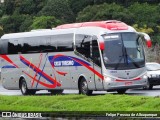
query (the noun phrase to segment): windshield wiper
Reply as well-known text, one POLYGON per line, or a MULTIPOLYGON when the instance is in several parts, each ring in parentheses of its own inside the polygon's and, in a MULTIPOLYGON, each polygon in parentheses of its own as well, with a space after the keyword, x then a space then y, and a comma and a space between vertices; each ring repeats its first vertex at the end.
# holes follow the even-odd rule
MULTIPOLYGON (((127 63, 127 52, 125 47, 124 44, 123 40, 121 38, 122 42, 122 54, 123 52, 122 56, 119 56, 120 58, 118 62, 115 67, 115 70, 117 70, 119 66, 121 61, 122 61, 122 58, 124 58, 124 63, 127 63)), ((122 33, 121 36, 122 38, 122 33)))
POLYGON ((122 56, 119 56, 120 58, 118 62, 115 67, 115 70, 117 70, 123 58, 124 58, 124 64, 125 62, 128 66, 129 62, 129 59, 133 65, 137 68, 141 68, 140 67, 135 61, 135 60, 128 55, 127 56, 127 51, 125 46, 124 48, 124 52, 122 56))

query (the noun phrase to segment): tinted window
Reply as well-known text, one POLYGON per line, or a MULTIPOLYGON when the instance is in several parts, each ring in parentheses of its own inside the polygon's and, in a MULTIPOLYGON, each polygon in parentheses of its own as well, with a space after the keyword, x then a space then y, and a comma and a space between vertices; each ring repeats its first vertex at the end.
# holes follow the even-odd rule
POLYGON ((101 67, 101 62, 99 49, 97 40, 93 40, 92 43, 92 55, 93 57, 92 58, 95 64, 101 67))
POLYGON ((19 40, 17 39, 12 39, 8 41, 8 53, 11 54, 16 54, 21 51, 22 48, 20 44, 19 45, 19 40))
POLYGON ((87 58, 88 58, 92 57, 90 55, 90 50, 91 36, 86 35, 82 35, 78 34, 77 36, 76 34, 76 40, 75 41, 76 47, 76 51, 87 58))
POLYGON ((21 53, 25 54, 30 53, 47 52, 55 52, 56 50, 56 46, 54 41, 51 41, 51 37, 49 36, 45 36, 43 37, 30 37, 26 38, 14 39, 9 40, 8 45, 8 54, 16 54, 21 53))
POLYGON ((66 34, 64 35, 46 36, 30 37, 14 39, 6 40, 1 40, 0 43, 2 47, 0 48, 1 54, 19 54, 17 53, 26 54, 33 53, 46 52, 50 52, 67 51, 73 51, 73 34, 66 34))
POLYGON ((8 40, 4 39, 6 40, 0 40, 0 54, 7 54, 8 52, 8 40))
POLYGON ((104 38, 105 48, 103 52, 103 57, 104 63, 107 69, 123 70, 128 69, 136 69, 142 67, 144 67, 145 63, 145 59, 143 47, 142 40, 140 36, 136 33, 115 33, 111 34, 107 34, 103 36, 104 38))
POLYGON ((28 38, 24 38, 20 41, 19 41, 22 48, 21 51, 23 53, 30 53, 45 52, 55 52, 56 50, 56 46, 55 41, 51 40, 51 37, 49 36, 45 36, 47 37, 38 37, 28 38))
POLYGON ((73 51, 73 34, 64 34, 62 35, 58 35, 54 36, 54 38, 57 42, 57 50, 58 52, 65 51, 73 51))

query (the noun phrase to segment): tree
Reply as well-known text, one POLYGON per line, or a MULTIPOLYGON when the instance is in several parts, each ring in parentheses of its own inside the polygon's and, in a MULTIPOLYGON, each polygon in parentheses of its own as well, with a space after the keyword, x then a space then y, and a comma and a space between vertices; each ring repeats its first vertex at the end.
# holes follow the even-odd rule
POLYGON ((21 0, 21 5, 19 7, 19 13, 22 14, 36 15, 43 7, 45 4, 47 0, 23 0, 22 2, 21 0))
POLYGON ((52 28, 62 23, 61 21, 52 16, 42 16, 38 17, 35 17, 31 26, 30 25, 30 29, 41 29, 52 28))
POLYGON ((19 29, 21 25, 26 18, 26 16, 24 15, 13 15, 11 16, 4 16, 2 17, 0 22, 2 26, 5 33, 9 33, 18 32, 21 30, 19 29))
POLYGON ((73 22, 75 19, 75 17, 71 9, 70 8, 68 0, 48 0, 47 4, 43 8, 39 13, 39 16, 43 16, 41 15, 48 16, 54 16, 58 19, 62 20, 64 22, 73 22))
POLYGON ((144 32, 148 34, 151 34, 155 31, 151 28, 147 27, 147 25, 145 25, 142 27, 140 27, 136 24, 133 25, 133 26, 136 30, 136 31, 140 32, 144 32))
POLYGON ((146 3, 141 4, 137 3, 135 3, 128 8, 128 9, 134 16, 133 15, 134 23, 135 23, 139 25, 140 27, 144 27, 142 26, 146 25, 150 27, 152 27, 156 26, 157 21, 159 21, 160 17, 160 12, 159 14, 157 10, 157 6, 153 5, 150 5, 146 3))
POLYGON ((88 21, 103 20, 107 20, 114 19, 123 21, 130 24, 133 23, 133 14, 128 11, 127 9, 120 5, 118 5, 114 3, 110 4, 104 3, 105 4, 97 5, 89 6, 84 9, 79 13, 77 19, 75 19, 79 22, 80 21, 88 21))
POLYGON ((71 9, 76 16, 78 12, 79 12, 89 5, 93 5, 94 1, 93 3, 94 0, 69 0, 69 4, 71 9))
POLYGON ((4 14, 8 15, 12 15, 15 9, 15 0, 5 0, 3 6, 3 8, 4 14))
POLYGON ((3 28, 4 27, 0 26, 0 38, 4 33, 3 28))
POLYGON ((26 18, 21 25, 19 29, 21 32, 28 31, 32 28, 29 27, 32 25, 33 21, 33 17, 28 15, 26 15, 26 18))

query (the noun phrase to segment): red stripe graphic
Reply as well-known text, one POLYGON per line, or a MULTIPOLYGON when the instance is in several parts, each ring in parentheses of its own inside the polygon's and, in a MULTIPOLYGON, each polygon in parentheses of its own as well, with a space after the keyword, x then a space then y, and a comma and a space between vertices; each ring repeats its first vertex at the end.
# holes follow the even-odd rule
MULTIPOLYGON (((40 61, 38 65, 38 69, 39 69, 42 59, 43 54, 41 52, 40 57, 40 61)), ((34 77, 34 79, 32 79, 32 86, 30 87, 33 87, 34 83, 34 81, 38 73, 37 71, 34 77)))
POLYGON ((22 72, 24 73, 32 79, 35 79, 33 80, 40 83, 38 84, 40 84, 46 87, 51 88, 55 88, 56 86, 56 84, 47 84, 43 82, 39 81, 35 78, 34 78, 30 75, 27 73, 23 71, 22 72))
POLYGON ((117 79, 114 81, 119 82, 129 82, 141 80, 140 76, 139 78, 136 78, 132 80, 123 80, 117 79))
POLYGON ((94 69, 82 62, 78 60, 73 58, 74 60, 87 68, 94 73, 103 80, 104 80, 104 76, 102 75, 94 69))
POLYGON ((57 73, 64 76, 68 73, 65 72, 61 72, 56 70, 57 73))
MULTIPOLYGON (((100 77, 101 79, 104 80, 104 76, 98 72, 97 71, 86 64, 78 60, 78 59, 71 58, 72 59, 79 63, 79 64, 83 65, 85 67, 97 75, 97 76, 100 77)), ((65 56, 65 55, 59 54, 54 56, 53 58, 52 61, 54 61, 57 58, 62 56, 65 56)), ((51 64, 54 69, 54 64, 51 64)), ((69 57, 70 58, 70 57, 69 57)), ((52 62, 51 62, 52 63, 52 62)), ((53 62, 54 63, 54 62, 53 62)))
POLYGON ((20 68, 15 64, 14 64, 12 60, 6 55, 0 55, 0 57, 4 59, 5 60, 10 63, 17 68, 20 68))
MULTIPOLYGON (((33 70, 37 71, 37 72, 42 74, 48 79, 54 82, 55 86, 57 83, 57 86, 61 86, 61 84, 57 81, 45 73, 34 65, 27 60, 22 56, 20 54, 20 59, 21 59, 27 63, 29 65, 30 65, 31 68, 33 68, 33 70)), ((33 77, 33 79, 34 79, 34 78, 33 77)))

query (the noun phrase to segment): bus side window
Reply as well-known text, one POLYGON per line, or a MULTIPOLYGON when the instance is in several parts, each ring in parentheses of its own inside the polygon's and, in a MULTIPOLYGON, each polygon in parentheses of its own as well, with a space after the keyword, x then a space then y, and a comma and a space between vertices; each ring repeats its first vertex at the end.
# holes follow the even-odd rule
POLYGON ((38 37, 30 37, 26 38, 22 38, 22 44, 21 42, 22 49, 22 53, 28 54, 29 53, 38 53, 39 51, 39 41, 38 37))
POLYGON ((95 64, 101 67, 101 62, 99 49, 97 40, 93 40, 92 43, 92 58, 95 64))
POLYGON ((91 52, 90 49, 91 36, 79 34, 77 34, 76 37, 75 46, 76 44, 76 51, 81 54, 87 58, 91 58, 90 53, 91 52))
POLYGON ((0 54, 8 54, 8 40, 6 39, 2 40, 0 40, 0 54))
POLYGON ((19 43, 19 39, 10 39, 8 43, 8 54, 18 54, 16 53, 21 52, 21 48, 22 49, 20 44, 19 43))
POLYGON ((18 51, 26 54, 30 53, 34 53, 47 52, 55 52, 56 50, 56 45, 54 40, 51 41, 51 37, 49 36, 38 37, 40 36, 37 37, 23 38, 22 39, 20 42, 21 42, 21 47, 22 47, 21 51, 18 51))
POLYGON ((60 35, 56 35, 54 37, 56 38, 54 38, 57 42, 57 52, 69 51, 73 51, 74 50, 73 47, 73 34, 64 34, 60 35))
POLYGON ((57 48, 57 42, 58 41, 54 40, 54 36, 52 36, 46 40, 46 44, 45 49, 49 52, 56 52, 57 48))

